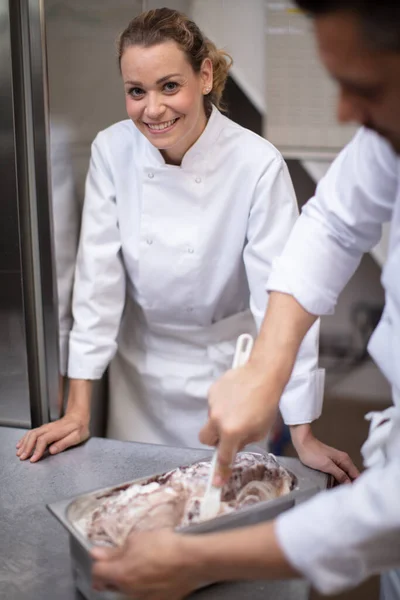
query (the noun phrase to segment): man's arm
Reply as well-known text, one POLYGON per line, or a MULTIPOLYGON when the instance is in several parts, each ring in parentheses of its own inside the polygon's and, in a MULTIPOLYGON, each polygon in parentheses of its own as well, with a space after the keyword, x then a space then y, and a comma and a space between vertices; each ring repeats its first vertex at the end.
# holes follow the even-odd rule
MULTIPOLYGON (((356 585, 371 575, 399 565, 400 555, 400 512, 398 508, 400 473, 397 446, 394 451, 396 457, 387 466, 366 471, 352 486, 344 486, 322 493, 279 516, 277 520, 226 532, 193 536, 178 534, 170 530, 134 533, 129 536, 124 547, 115 549, 97 548, 91 552, 94 559, 93 576, 95 587, 100 590, 110 585, 125 593, 155 597, 159 600, 180 600, 203 583, 217 581, 238 580, 283 579, 304 576, 322 593, 336 593, 356 585)), ((398 444, 399 420, 392 439, 398 444)))
POLYGON ((228 462, 242 445, 264 438, 272 424, 280 396, 289 379, 300 343, 316 316, 333 313, 338 296, 360 263, 363 253, 373 248, 380 239, 382 223, 391 219, 398 181, 396 156, 384 140, 371 131, 361 130, 339 156, 317 188, 316 196, 308 202, 293 229, 281 256, 276 260, 267 284, 270 293, 280 292, 266 314, 260 337, 248 365, 226 374, 210 390, 210 418, 201 435, 201 440, 208 444, 221 445, 222 477, 226 479, 228 462))
MULTIPOLYGON (((222 485, 229 477, 235 454, 247 444, 264 439, 274 421, 282 393, 290 378, 299 348, 304 337, 318 317, 306 311, 292 296, 272 291, 263 325, 248 363, 239 369, 229 371, 213 385, 209 393, 209 414, 207 423, 200 433, 200 441, 205 444, 218 446, 218 471, 215 481, 216 485, 222 485)), ((358 476, 359 472, 347 454, 326 445, 313 437, 310 425, 300 425, 291 428, 292 440, 301 460, 309 466, 330 473, 340 482, 349 482, 358 476)))
POLYGON ((202 443, 214 446, 219 439, 219 464, 226 475, 237 451, 249 443, 263 439, 273 423, 282 393, 290 377, 300 344, 308 330, 316 320, 316 316, 309 313, 290 295, 272 292, 270 298, 265 318, 248 363, 241 368, 228 372, 212 386, 209 395, 210 412, 208 422, 201 432, 200 439, 202 443))
POLYGON ((127 594, 151 596, 155 594, 158 600, 180 600, 206 582, 270 579, 287 579, 301 576, 288 562, 278 543, 273 521, 251 527, 241 528, 227 532, 194 536, 180 535, 168 529, 160 531, 135 533, 129 536, 124 547, 115 549, 95 548, 91 553, 95 561, 92 572, 94 589, 100 590, 112 588, 127 594))

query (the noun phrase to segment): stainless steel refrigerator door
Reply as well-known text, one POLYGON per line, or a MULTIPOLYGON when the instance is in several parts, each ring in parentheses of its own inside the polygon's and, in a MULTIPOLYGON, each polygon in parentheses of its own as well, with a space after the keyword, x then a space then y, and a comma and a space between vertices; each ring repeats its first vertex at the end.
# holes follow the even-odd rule
POLYGON ((28 384, 22 287, 21 258, 19 239, 19 233, 14 126, 10 27, 9 0, 0 0, 0 172, 1 200, 0 239, 0 422, 5 425, 25 427, 30 425, 29 392, 28 384))
POLYGON ((26 387, 23 393, 17 388, 10 392, 12 408, 0 404, 0 424, 35 427, 49 421, 51 413, 57 411, 57 394, 58 378, 56 300, 53 271, 52 225, 47 146, 47 88, 44 45, 44 12, 41 0, 0 0, 0 13, 4 30, 2 53, 9 59, 1 62, 2 68, 9 69, 7 91, 12 98, 11 111, 8 105, 7 130, 14 143, 13 151, 8 151, 9 173, 2 173, 1 182, 9 181, 5 190, 8 201, 8 210, 18 213, 18 235, 23 297, 23 324, 19 352, 26 357, 27 372, 23 372, 23 378, 28 381, 28 411, 26 405, 26 387), (12 416, 21 412, 21 419, 12 416))

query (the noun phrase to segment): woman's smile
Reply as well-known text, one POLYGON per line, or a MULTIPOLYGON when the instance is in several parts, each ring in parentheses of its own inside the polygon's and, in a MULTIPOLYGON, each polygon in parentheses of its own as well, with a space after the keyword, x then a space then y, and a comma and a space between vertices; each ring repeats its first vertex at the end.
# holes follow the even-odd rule
POLYGON ((153 123, 143 122, 151 134, 159 135, 160 134, 164 134, 172 130, 179 119, 179 116, 177 118, 167 121, 157 123, 153 123))

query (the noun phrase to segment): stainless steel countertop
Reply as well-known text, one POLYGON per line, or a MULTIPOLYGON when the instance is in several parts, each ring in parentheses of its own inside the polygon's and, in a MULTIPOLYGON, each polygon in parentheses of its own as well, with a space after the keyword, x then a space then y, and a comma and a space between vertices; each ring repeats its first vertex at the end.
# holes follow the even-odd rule
MULTIPOLYGON (((0 598, 10 600, 81 600, 82 596, 74 589, 69 558, 68 534, 46 508, 47 504, 84 492, 170 469, 203 458, 205 454, 204 450, 193 450, 92 438, 84 445, 33 464, 19 461, 15 454, 15 446, 25 430, 9 428, 0 428, 0 598)), ((224 584, 207 588, 193 595, 193 600, 268 600, 308 600, 310 586, 302 580, 284 582, 263 582, 224 584)))

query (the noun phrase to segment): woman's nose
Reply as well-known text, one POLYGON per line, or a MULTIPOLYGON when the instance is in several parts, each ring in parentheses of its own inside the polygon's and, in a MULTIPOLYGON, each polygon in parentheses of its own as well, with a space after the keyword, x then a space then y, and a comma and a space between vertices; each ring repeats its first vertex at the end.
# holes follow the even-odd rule
POLYGON ((157 94, 148 94, 147 99, 147 103, 145 111, 148 118, 152 120, 156 120, 160 119, 163 114, 165 110, 165 106, 164 105, 161 97, 157 94))

